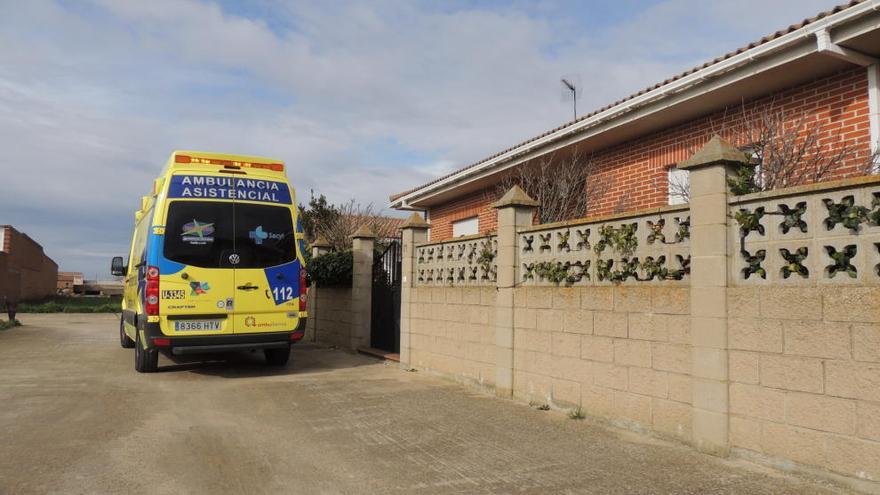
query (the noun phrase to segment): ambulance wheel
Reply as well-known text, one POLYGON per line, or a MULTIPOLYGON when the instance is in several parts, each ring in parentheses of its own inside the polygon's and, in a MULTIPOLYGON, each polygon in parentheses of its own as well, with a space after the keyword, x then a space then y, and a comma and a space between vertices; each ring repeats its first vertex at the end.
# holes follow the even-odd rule
POLYGON ((135 370, 141 373, 148 373, 155 372, 158 367, 158 351, 155 349, 144 349, 141 340, 141 333, 137 332, 136 336, 135 351, 135 370))
POLYGON ((119 330, 120 336, 120 343, 122 348, 135 348, 135 342, 130 338, 129 338, 125 332, 124 323, 124 318, 120 316, 120 326, 119 330))
POLYGON ((290 346, 284 348, 278 349, 265 349, 264 352, 267 364, 274 366, 282 366, 286 365, 289 359, 290 353, 290 346))

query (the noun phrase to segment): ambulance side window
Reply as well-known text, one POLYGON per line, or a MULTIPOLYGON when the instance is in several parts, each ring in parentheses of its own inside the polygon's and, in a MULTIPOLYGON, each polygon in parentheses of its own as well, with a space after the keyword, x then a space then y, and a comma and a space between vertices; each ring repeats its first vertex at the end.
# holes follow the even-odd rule
POLYGON ((151 226, 152 212, 151 208, 142 216, 135 229, 135 236, 129 262, 129 273, 135 273, 137 265, 145 263, 146 258, 146 250, 147 238, 149 234, 149 227, 151 226))

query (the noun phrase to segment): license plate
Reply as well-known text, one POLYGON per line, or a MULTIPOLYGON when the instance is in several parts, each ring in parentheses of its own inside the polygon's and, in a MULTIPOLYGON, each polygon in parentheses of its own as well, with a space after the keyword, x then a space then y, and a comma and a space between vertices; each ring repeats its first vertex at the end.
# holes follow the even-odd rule
POLYGON ((174 325, 175 331, 219 331, 221 328, 221 321, 201 320, 190 320, 188 321, 175 321, 174 325))

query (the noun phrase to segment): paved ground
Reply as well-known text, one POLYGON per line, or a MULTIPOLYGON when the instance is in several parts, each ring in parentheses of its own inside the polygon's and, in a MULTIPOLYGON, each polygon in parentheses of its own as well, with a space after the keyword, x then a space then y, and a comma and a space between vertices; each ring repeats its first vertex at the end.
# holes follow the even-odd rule
POLYGON ((469 493, 722 494, 811 494, 844 493, 840 488, 697 454, 683 447, 609 430, 588 421, 570 420, 560 413, 539 411, 517 403, 479 395, 454 384, 417 373, 408 373, 371 359, 312 346, 297 348, 287 369, 267 369, 258 355, 238 355, 225 362, 174 363, 160 358, 161 373, 140 376, 133 369, 133 351, 119 348, 114 316, 66 315, 38 316, 22 315, 23 327, 0 332, 0 494, 51 493, 389 493, 412 494, 469 493))

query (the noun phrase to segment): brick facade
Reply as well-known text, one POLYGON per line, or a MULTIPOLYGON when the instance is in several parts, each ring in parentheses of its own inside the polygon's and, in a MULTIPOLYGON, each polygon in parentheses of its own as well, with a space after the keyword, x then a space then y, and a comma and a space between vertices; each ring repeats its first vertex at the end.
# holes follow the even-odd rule
POLYGON ((0 227, 4 231, 2 251, 0 251, 0 300, 6 297, 12 300, 23 300, 34 299, 54 295, 56 291, 58 267, 56 263, 43 252, 42 246, 26 235, 7 225, 0 227))
MULTIPOLYGON (((763 108, 782 111, 792 125, 801 122, 824 133, 819 144, 831 150, 842 140, 857 148, 858 153, 822 180, 833 180, 862 174, 870 153, 870 143, 867 72, 862 67, 841 72, 734 107, 730 107, 695 120, 596 152, 592 157, 599 165, 599 178, 608 180, 611 185, 605 196, 597 199, 590 215, 601 215, 614 212, 634 211, 666 204, 668 195, 667 171, 677 163, 688 158, 716 134, 738 145, 749 145, 745 136, 747 120, 756 117, 763 108)), ((479 215, 479 229, 482 234, 496 229, 496 214, 490 205, 496 199, 494 189, 469 194, 430 209, 431 241, 452 238, 452 221, 479 215)))

